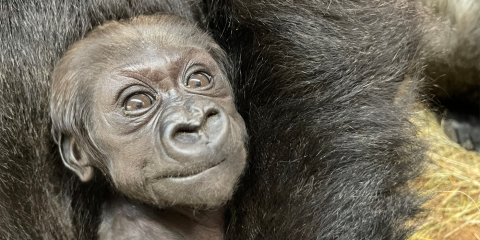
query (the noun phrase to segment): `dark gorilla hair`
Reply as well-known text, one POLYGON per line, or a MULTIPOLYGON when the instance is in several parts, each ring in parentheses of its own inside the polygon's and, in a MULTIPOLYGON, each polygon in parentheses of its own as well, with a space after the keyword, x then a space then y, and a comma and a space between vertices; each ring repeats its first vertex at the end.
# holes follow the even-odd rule
POLYGON ((415 5, 407 1, 295 1, 253 0, 233 3, 227 12, 217 4, 213 4, 215 15, 212 20, 218 41, 224 43, 224 48, 230 53, 238 71, 233 83, 239 111, 245 120, 250 137, 249 148, 250 161, 242 184, 233 199, 230 225, 227 234, 232 239, 406 239, 415 224, 404 224, 418 212, 420 201, 406 186, 407 181, 417 176, 421 169, 424 147, 416 135, 409 120, 413 112, 412 105, 418 82, 414 62, 419 37, 415 5), (414 79, 399 98, 397 93, 408 72, 414 79), (228 18, 223 22, 218 19, 228 18))
POLYGON ((142 14, 165 13, 174 14, 201 25, 206 22, 200 0, 132 0, 108 1, 99 0, 87 1, 57 1, 41 2, 32 0, 22 1, 13 0, 0 3, 0 150, 0 213, 0 239, 96 239, 102 200, 110 193, 105 191, 102 178, 87 184, 80 184, 79 180, 62 164, 52 138, 48 103, 51 73, 68 46, 81 39, 89 30, 109 20, 127 19, 142 14))
POLYGON ((414 63, 419 39, 418 19, 414 4, 406 0, 336 1, 298 1, 260 0, 226 1, 222 0, 188 1, 81 1, 68 3, 63 1, 44 2, 15 0, 0 4, 0 95, 0 216, 1 239, 96 239, 102 202, 111 193, 101 177, 84 185, 62 165, 52 139, 48 109, 51 70, 67 47, 84 36, 88 30, 106 21, 159 12, 178 15, 205 28, 226 51, 233 65, 234 75, 231 79, 239 111, 246 123, 250 138, 248 167, 238 189, 228 207, 226 239, 406 239, 416 225, 410 221, 417 213, 422 202, 406 184, 420 173, 424 149, 410 121, 416 91, 417 67, 414 63), (397 93, 408 72, 414 80, 405 85, 401 97, 397 93))

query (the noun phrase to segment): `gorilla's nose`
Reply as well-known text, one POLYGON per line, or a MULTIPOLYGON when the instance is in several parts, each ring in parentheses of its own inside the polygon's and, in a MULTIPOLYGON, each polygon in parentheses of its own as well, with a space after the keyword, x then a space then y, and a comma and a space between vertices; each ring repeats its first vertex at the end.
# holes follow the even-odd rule
POLYGON ((195 112, 189 116, 187 121, 180 122, 176 123, 171 133, 171 140, 175 142, 186 144, 194 144, 199 142, 203 140, 208 143, 211 137, 215 136, 208 136, 214 134, 221 128, 220 114, 218 110, 214 109, 209 109, 205 112, 202 110, 197 108, 195 112))
POLYGON ((230 126, 228 116, 223 109, 215 104, 207 104, 198 106, 183 106, 170 110, 163 122, 163 131, 161 131, 161 141, 164 149, 169 156, 177 161, 183 162, 196 161, 210 161, 227 140, 230 126))

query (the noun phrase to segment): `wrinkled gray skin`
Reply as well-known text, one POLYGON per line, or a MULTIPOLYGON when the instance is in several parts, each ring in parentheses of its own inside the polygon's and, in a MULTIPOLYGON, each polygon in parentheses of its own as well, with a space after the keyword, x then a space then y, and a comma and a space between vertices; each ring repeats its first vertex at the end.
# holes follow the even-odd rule
POLYGON ((99 232, 100 239, 223 239, 224 227, 224 203, 231 198, 237 182, 245 167, 246 157, 245 141, 246 133, 244 122, 235 109, 232 90, 227 78, 228 64, 224 53, 208 35, 180 18, 171 16, 138 17, 126 22, 111 22, 92 31, 86 38, 72 46, 55 68, 52 87, 51 110, 54 133, 65 165, 79 176, 82 181, 90 181, 97 172, 103 172, 118 191, 113 198, 104 203, 102 221, 99 232), (201 75, 210 79, 195 87, 195 78, 201 75), (136 104, 143 99, 143 105, 136 104))

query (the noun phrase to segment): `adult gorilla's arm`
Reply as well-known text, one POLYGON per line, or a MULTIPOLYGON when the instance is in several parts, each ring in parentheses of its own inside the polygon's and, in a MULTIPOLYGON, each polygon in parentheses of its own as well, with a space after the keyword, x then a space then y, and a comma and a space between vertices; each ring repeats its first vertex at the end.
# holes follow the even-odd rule
POLYGON ((355 1, 306 1, 246 0, 235 1, 228 15, 223 11, 227 8, 215 2, 211 7, 226 18, 222 23, 218 15, 212 25, 228 37, 219 39, 241 69, 233 84, 238 100, 239 111, 245 120, 250 138, 250 162, 243 184, 234 199, 230 227, 227 235, 235 239, 406 239, 413 226, 405 224, 419 209, 420 201, 404 184, 419 174, 424 148, 418 140, 409 121, 416 82, 410 83, 402 99, 396 99, 397 92, 409 68, 417 46, 415 7, 410 2, 401 0, 355 1))

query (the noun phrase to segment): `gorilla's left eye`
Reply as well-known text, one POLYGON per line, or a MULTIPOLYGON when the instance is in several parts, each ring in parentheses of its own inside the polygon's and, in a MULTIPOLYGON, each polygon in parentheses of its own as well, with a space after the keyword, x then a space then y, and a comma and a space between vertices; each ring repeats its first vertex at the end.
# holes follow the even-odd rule
POLYGON ((127 100, 125 103, 125 110, 128 111, 133 111, 148 108, 152 103, 152 101, 150 97, 145 94, 136 94, 127 99, 127 100))
POLYGON ((199 88, 207 86, 211 81, 211 76, 204 72, 196 72, 189 77, 186 83, 186 87, 189 88, 199 88))

